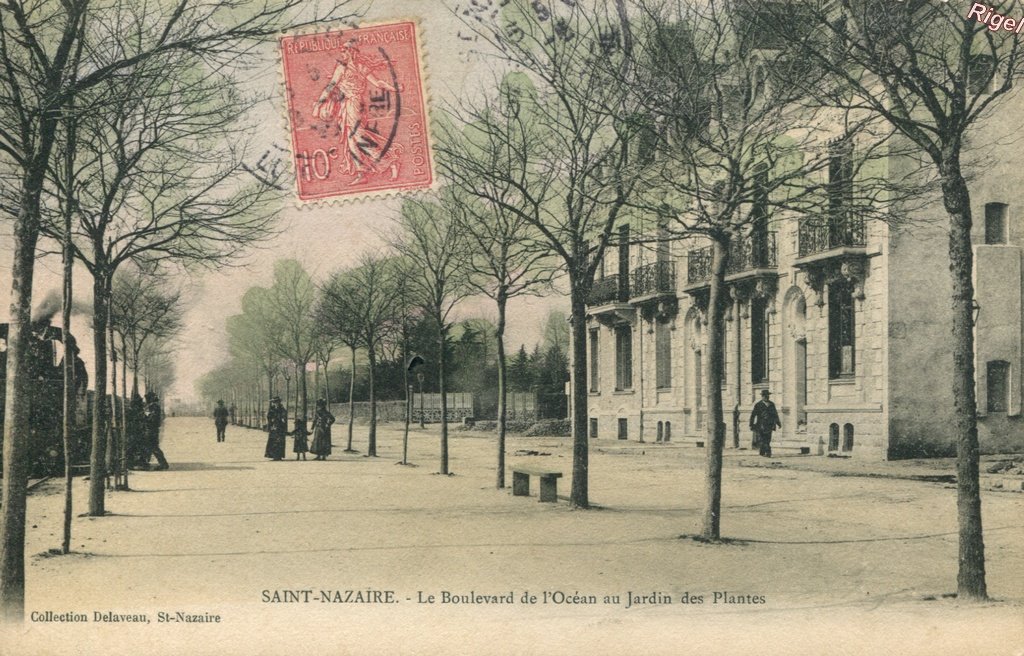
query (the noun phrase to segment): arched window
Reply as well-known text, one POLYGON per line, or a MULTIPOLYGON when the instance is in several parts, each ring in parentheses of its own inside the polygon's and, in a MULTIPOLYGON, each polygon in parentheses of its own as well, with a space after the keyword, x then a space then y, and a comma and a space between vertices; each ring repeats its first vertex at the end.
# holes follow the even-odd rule
POLYGON ((848 422, 843 428, 843 438, 842 451, 847 452, 852 451, 854 442, 854 426, 848 422))
POLYGON ((659 421, 657 424, 657 431, 656 442, 662 442, 664 434, 664 427, 663 422, 659 421))
POLYGON ((839 436, 840 432, 838 423, 834 423, 830 425, 829 432, 829 444, 828 449, 830 452, 839 450, 839 436))
POLYGON ((667 421, 666 420, 664 428, 664 442, 669 442, 671 439, 671 422, 667 421))

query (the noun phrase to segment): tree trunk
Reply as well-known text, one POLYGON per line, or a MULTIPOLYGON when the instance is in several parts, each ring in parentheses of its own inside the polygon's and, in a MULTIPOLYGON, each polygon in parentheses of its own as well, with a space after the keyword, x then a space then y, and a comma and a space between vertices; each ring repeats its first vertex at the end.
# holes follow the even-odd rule
POLYGON ((588 472, 589 464, 588 425, 587 335, 586 322, 586 288, 579 279, 580 273, 574 273, 570 279, 571 297, 572 369, 572 399, 573 469, 570 499, 570 505, 577 508, 589 508, 588 472))
POLYGON ((447 366, 446 351, 446 342, 447 330, 439 316, 437 322, 439 329, 439 350, 438 369, 441 410, 441 439, 440 472, 443 476, 449 474, 448 432, 447 409, 447 389, 446 370, 447 366))
POLYGON ((118 439, 117 430, 118 403, 117 394, 117 366, 118 362, 115 338, 111 289, 107 288, 107 309, 108 313, 107 322, 111 371, 110 418, 106 433, 105 465, 107 476, 107 488, 111 489, 111 474, 114 478, 115 486, 118 478, 115 463, 116 444, 118 439))
POLYGON ((6 380, 5 418, 3 452, 2 507, 0 557, 0 594, 4 621, 22 622, 24 607, 24 554, 25 520, 28 473, 27 448, 30 431, 30 408, 32 373, 30 313, 35 247, 38 235, 38 190, 28 188, 22 194, 32 205, 22 204, 15 227, 15 250, 12 270, 11 319, 9 324, 6 380))
POLYGON ((376 354, 374 346, 372 344, 368 349, 368 386, 370 419, 369 424, 368 450, 367 457, 377 457, 376 443, 377 431, 377 407, 375 385, 376 354))
POLYGON ((14 228, 14 252, 11 273, 12 279, 8 338, 3 456, 2 503, 0 510, 0 611, 5 622, 22 622, 24 609, 24 557, 25 519, 28 473, 27 448, 30 431, 31 367, 31 335, 30 322, 35 253, 39 233, 40 198, 57 126, 56 112, 46 112, 41 120, 37 153, 30 161, 23 179, 14 228))
POLYGON ((72 429, 75 412, 75 353, 70 347, 70 329, 73 300, 73 255, 71 235, 71 208, 68 202, 69 207, 65 209, 63 249, 63 293, 62 316, 62 337, 64 341, 62 431, 65 466, 65 490, 62 545, 61 550, 64 555, 70 553, 71 531, 73 508, 73 491, 72 462, 73 458, 72 439, 72 429))
POLYGON ((128 451, 127 447, 129 428, 127 418, 127 407, 129 400, 127 385, 127 346, 125 337, 122 333, 121 337, 122 365, 122 375, 121 379, 122 389, 120 408, 121 406, 120 421, 121 426, 120 455, 120 460, 119 467, 121 474, 121 490, 129 490, 128 479, 128 451))
POLYGON ((106 294, 107 285, 104 274, 95 273, 93 283, 93 295, 94 384, 92 435, 90 461, 89 498, 89 516, 104 516, 104 481, 105 477, 104 464, 106 430, 105 423, 108 414, 106 408, 107 376, 107 353, 106 338, 108 313, 107 309, 108 301, 106 294))
POLYGON ((724 336, 723 321, 726 298, 724 277, 728 256, 728 240, 714 240, 712 246, 713 254, 708 307, 707 352, 707 383, 705 387, 707 398, 707 418, 705 428, 706 441, 705 500, 702 535, 705 540, 720 540, 720 520, 722 489, 722 468, 726 433, 723 412, 721 385, 724 362, 724 336))
POLYGON ((405 391, 405 414, 403 438, 402 456, 401 465, 407 465, 408 445, 409 427, 410 429, 412 406, 412 391, 409 372, 408 334, 404 318, 403 317, 402 332, 402 351, 403 373, 403 384, 405 391))
POLYGON ((324 366, 324 387, 325 391, 324 398, 329 408, 331 400, 329 374, 329 360, 324 366))
POLYGON ((298 367, 301 381, 299 403, 301 410, 301 417, 304 422, 308 417, 308 401, 307 378, 305 368, 306 363, 303 363, 298 367))
POLYGON ((355 380, 356 358, 356 346, 351 347, 351 364, 350 377, 349 400, 348 436, 347 443, 346 452, 354 452, 353 445, 354 419, 354 398, 355 380))
POLYGON ((496 488, 501 489, 505 487, 505 469, 507 413, 507 382, 506 361, 504 343, 507 298, 503 292, 499 292, 497 299, 498 316, 496 325, 498 402, 497 415, 498 415, 497 440, 496 488))
POLYGON ((974 293, 973 282, 973 255, 971 241, 972 218, 969 191, 956 156, 951 156, 940 170, 945 208, 949 215, 949 249, 953 296, 953 380, 954 428, 957 439, 957 500, 959 535, 958 599, 983 600, 987 597, 979 473, 979 448, 976 413, 974 327, 973 314, 974 293))

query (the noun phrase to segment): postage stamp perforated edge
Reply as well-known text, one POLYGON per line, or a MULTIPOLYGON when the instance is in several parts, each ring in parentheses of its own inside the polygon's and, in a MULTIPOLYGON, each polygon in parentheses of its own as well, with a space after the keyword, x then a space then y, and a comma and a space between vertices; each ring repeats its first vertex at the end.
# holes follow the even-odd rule
POLYGON ((279 102, 282 136, 289 146, 281 151, 287 152, 290 161, 291 181, 291 207, 300 209, 311 209, 405 196, 430 193, 438 187, 438 178, 435 165, 436 159, 433 145, 431 115, 431 99, 429 79, 430 71, 425 57, 426 47, 422 19, 412 16, 398 16, 391 18, 363 23, 354 20, 347 23, 335 23, 308 27, 298 30, 281 32, 276 38, 275 47, 278 57, 278 88, 281 94, 279 102), (430 184, 409 189, 400 188, 373 189, 359 192, 306 199, 300 198, 297 160, 295 152, 294 133, 289 108, 286 64, 281 42, 283 38, 320 34, 330 32, 343 32, 359 29, 394 25, 411 22, 414 26, 415 62, 421 90, 424 125, 423 135, 427 157, 431 168, 431 179, 430 184))

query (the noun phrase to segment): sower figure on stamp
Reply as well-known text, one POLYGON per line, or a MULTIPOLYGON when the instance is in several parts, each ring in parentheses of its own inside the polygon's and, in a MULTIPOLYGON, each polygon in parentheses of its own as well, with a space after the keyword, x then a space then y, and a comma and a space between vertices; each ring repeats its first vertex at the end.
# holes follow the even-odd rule
POLYGON ((336 65, 331 78, 318 99, 313 103, 313 116, 326 121, 336 122, 342 143, 341 158, 343 173, 357 175, 351 184, 363 183, 367 174, 389 171, 392 179, 398 177, 398 150, 390 147, 387 137, 370 129, 373 118, 367 110, 368 91, 371 86, 398 93, 394 86, 376 77, 375 65, 360 53, 354 43, 348 42, 337 50, 336 65))
POLYGON ((225 406, 223 400, 218 400, 215 408, 213 414, 215 421, 215 426, 217 434, 217 442, 221 442, 225 441, 226 427, 228 423, 229 412, 225 406))
POLYGON ((265 451, 265 457, 278 461, 283 459, 285 455, 285 440, 287 432, 287 412, 283 406, 280 397, 275 396, 271 400, 267 415, 268 439, 265 451))
POLYGON ((781 423, 774 403, 769 399, 770 393, 768 389, 762 389, 761 394, 761 400, 756 403, 751 411, 749 423, 750 427, 754 433, 754 445, 759 446, 759 455, 771 458, 771 441, 773 431, 777 428, 781 428, 781 423))
POLYGON ((316 403, 316 409, 313 424, 313 440, 310 449, 316 456, 315 460, 325 460, 331 453, 332 448, 331 439, 331 425, 335 422, 335 417, 331 414, 327 408, 326 400, 320 398, 316 403))
POLYGON ((150 456, 155 456, 158 464, 156 469, 165 470, 170 467, 159 445, 160 437, 160 429, 163 419, 163 413, 157 395, 147 391, 146 398, 147 403, 145 409, 144 420, 147 442, 147 450, 144 461, 148 467, 150 456))

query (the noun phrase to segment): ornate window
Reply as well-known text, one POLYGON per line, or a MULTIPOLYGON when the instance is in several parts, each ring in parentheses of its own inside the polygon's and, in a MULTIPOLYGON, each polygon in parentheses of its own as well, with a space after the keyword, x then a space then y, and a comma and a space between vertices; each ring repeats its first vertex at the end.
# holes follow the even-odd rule
POLYGON ((625 390, 632 389, 632 331, 629 325, 619 326, 615 328, 616 350, 616 390, 625 390))
POLYGON ((655 323, 656 370, 656 382, 657 388, 670 388, 672 384, 672 365, 671 322, 666 318, 659 318, 655 323))
POLYGON ((854 376, 855 371, 855 326, 856 312, 850 284, 843 281, 837 281, 829 284, 828 295, 829 357, 829 378, 834 379, 854 376))
POLYGON ((760 297, 753 297, 751 301, 750 319, 751 323, 751 362, 752 382, 756 384, 769 380, 769 342, 770 338, 769 307, 767 299, 760 297))

